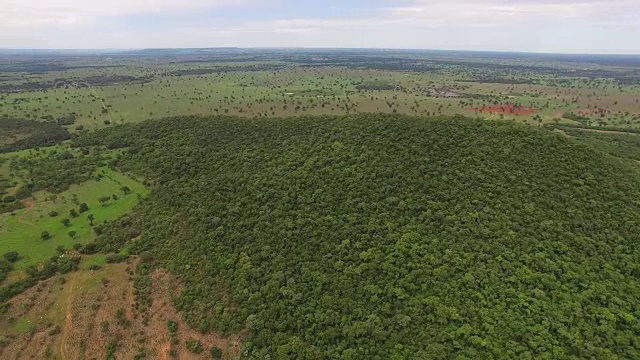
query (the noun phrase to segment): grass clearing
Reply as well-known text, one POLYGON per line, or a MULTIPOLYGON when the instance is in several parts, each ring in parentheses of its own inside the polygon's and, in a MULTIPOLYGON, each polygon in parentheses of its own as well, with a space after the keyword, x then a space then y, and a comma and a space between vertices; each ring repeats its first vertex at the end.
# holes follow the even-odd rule
POLYGON ((33 197, 24 201, 26 208, 15 212, 0 215, 0 253, 11 251, 17 251, 22 258, 15 264, 17 270, 23 270, 29 266, 38 264, 56 254, 56 249, 61 246, 68 250, 78 243, 83 244, 88 242, 95 237, 91 224, 87 217, 90 213, 95 217, 94 225, 98 225, 106 221, 112 221, 125 214, 137 204, 140 198, 148 195, 148 190, 140 183, 126 176, 106 168, 102 168, 97 171, 103 176, 99 181, 93 180, 77 185, 73 185, 69 190, 60 194, 53 200, 47 192, 36 192, 33 197), (80 203, 85 203, 89 206, 89 210, 75 218, 70 217, 70 209, 77 209, 80 203), (117 201, 112 199, 101 205, 99 197, 116 195, 117 201), (120 189, 124 186, 131 188, 131 193, 125 196, 120 189), (41 236, 44 231, 49 233, 51 239, 43 240, 41 236), (70 226, 65 226, 61 221, 66 218, 70 220, 70 226), (75 232, 75 236, 71 237, 69 232, 75 232), (51 217, 54 212, 57 216, 51 217))
POLYGON ((80 269, 84 270, 88 270, 93 267, 95 266, 99 266, 101 267, 107 264, 105 255, 96 255, 84 258, 83 258, 80 265, 80 269))

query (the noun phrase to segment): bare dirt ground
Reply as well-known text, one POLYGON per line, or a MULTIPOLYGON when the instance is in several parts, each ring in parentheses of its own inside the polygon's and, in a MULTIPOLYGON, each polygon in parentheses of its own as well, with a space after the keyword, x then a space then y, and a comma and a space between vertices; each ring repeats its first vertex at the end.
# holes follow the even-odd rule
POLYGON ((626 132, 624 131, 608 130, 590 129, 586 128, 570 128, 581 131, 598 133, 609 134, 628 135, 639 136, 640 134, 640 133, 626 132))
POLYGON ((178 322, 178 337, 185 340, 191 338, 200 340, 205 350, 204 354, 198 355, 191 354, 183 345, 183 340, 178 346, 174 346, 178 354, 177 359, 210 359, 209 350, 214 346, 222 349, 225 355, 224 359, 231 359, 235 358, 239 355, 242 335, 240 334, 226 338, 214 334, 202 335, 196 330, 190 328, 183 322, 171 303, 170 296, 176 293, 174 289, 178 288, 170 275, 165 272, 160 270, 156 270, 151 274, 152 282, 152 294, 153 302, 149 312, 149 328, 154 329, 153 334, 149 339, 149 348, 158 349, 157 358, 171 358, 166 354, 171 347, 169 334, 166 323, 170 320, 178 322))
POLYGON ((170 300, 179 286, 172 277, 162 270, 155 270, 150 276, 152 283, 152 306, 143 314, 135 310, 132 277, 135 270, 135 261, 127 264, 110 264, 97 271, 84 270, 47 280, 11 300, 9 311, 0 318, 0 334, 8 339, 8 344, 0 352, 0 359, 106 359, 109 344, 115 344, 114 358, 119 359, 132 359, 143 351, 146 359, 210 359, 209 350, 214 346, 223 350, 223 359, 234 359, 239 355, 243 333, 226 338, 213 334, 203 335, 186 325, 170 300), (197 339, 203 344, 204 352, 198 355, 189 352, 184 345, 186 339, 197 339), (177 343, 172 344, 167 325, 168 320, 177 322, 177 343), (176 352, 175 358, 169 355, 170 348, 176 352), (118 320, 117 311, 122 314, 118 320))

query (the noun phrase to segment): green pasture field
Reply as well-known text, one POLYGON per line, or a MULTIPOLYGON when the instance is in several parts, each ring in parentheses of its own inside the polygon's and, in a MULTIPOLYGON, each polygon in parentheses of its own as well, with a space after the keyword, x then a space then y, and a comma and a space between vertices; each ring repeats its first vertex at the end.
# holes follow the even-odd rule
POLYGON ((75 243, 85 244, 95 237, 87 217, 91 213, 95 216, 94 225, 117 219, 133 208, 138 203, 139 198, 147 195, 148 191, 142 184, 124 175, 102 167, 97 173, 104 175, 99 181, 93 180, 77 185, 73 185, 69 190, 57 195, 54 201, 47 192, 39 192, 34 194, 33 198, 25 200, 26 208, 14 212, 0 215, 0 253, 5 253, 9 251, 17 251, 22 258, 15 264, 17 270, 22 270, 31 265, 36 265, 56 254, 56 248, 62 246, 66 249, 71 249, 75 243), (72 208, 77 210, 80 203, 87 203, 90 209, 76 218, 71 218, 69 212, 72 208), (111 200, 102 206, 98 199, 102 196, 111 196, 115 194, 118 200, 111 200), (41 234, 45 231, 49 232, 52 237, 48 240, 41 240, 41 234), (120 189, 123 185, 132 189, 130 194, 124 195, 120 189), (65 227, 61 222, 64 218, 68 218, 72 221, 70 227, 65 227), (50 212, 57 212, 58 216, 50 217, 50 212), (75 230, 76 234, 73 238, 68 233, 75 230))
MULTIPOLYGON (((178 76, 173 72, 189 68, 204 70, 226 65, 245 66, 260 64, 282 65, 277 62, 261 62, 220 63, 203 65, 162 63, 119 62, 119 67, 102 67, 79 69, 28 76, 29 81, 69 78, 80 83, 88 77, 103 76, 118 76, 149 77, 150 81, 143 83, 125 83, 101 86, 54 88, 40 91, 0 94, 0 115, 36 119, 49 115, 60 118, 73 112, 79 115, 76 124, 66 127, 73 132, 83 129, 92 130, 120 123, 139 122, 151 118, 196 114, 216 114, 261 117, 354 113, 359 112, 394 112, 415 115, 447 115, 460 114, 495 119, 514 120, 536 124, 553 122, 569 111, 589 113, 596 108, 605 109, 606 116, 593 116, 593 123, 605 126, 640 128, 640 87, 633 85, 618 86, 608 79, 591 79, 550 76, 531 71, 513 74, 504 74, 504 78, 525 79, 536 79, 536 84, 512 84, 475 81, 484 73, 447 69, 429 72, 380 70, 336 67, 308 68, 290 64, 279 70, 245 71, 178 76), (518 116, 475 112, 473 108, 491 105, 496 103, 515 103, 536 109, 536 115, 518 116), (397 90, 358 91, 357 86, 364 83, 391 84, 399 86, 397 90), (448 98, 428 96, 428 89, 447 89, 461 96, 448 98)), ((568 68, 569 64, 560 63, 553 66, 568 68)))

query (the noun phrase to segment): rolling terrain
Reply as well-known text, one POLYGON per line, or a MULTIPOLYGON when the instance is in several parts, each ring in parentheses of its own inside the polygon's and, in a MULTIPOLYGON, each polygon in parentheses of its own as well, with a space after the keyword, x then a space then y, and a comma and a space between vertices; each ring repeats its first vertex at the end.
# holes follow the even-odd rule
POLYGON ((640 59, 635 56, 603 56, 389 50, 245 49, 239 48, 86 52, 0 52, 0 358, 17 359, 640 359, 640 112, 640 59))
MULTIPOLYGON (((249 358, 402 358, 416 356, 420 358, 620 358, 638 353, 639 255, 637 248, 640 173, 635 163, 605 154, 563 136, 521 125, 461 118, 419 118, 383 115, 344 117, 305 117, 293 119, 181 118, 113 128, 77 140, 76 146, 125 146, 129 151, 119 159, 118 168, 152 179, 156 190, 129 220, 136 232, 145 234, 130 244, 131 253, 148 253, 184 283, 175 304, 188 323, 206 333, 234 334, 249 329, 242 356, 249 358)), ((116 249, 129 243, 126 232, 116 223, 95 241, 100 248, 116 249)))

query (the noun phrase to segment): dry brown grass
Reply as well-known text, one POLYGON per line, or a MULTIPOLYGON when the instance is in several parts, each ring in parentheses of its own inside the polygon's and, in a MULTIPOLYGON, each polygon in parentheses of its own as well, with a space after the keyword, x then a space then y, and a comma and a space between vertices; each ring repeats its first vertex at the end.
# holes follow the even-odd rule
POLYGON ((9 343, 0 353, 1 359, 43 359, 49 358, 70 359, 106 359, 108 343, 115 340, 118 344, 114 354, 116 359, 132 359, 143 348, 147 359, 170 359, 169 349, 174 349, 177 353, 176 359, 208 359, 211 347, 215 346, 223 350, 225 359, 233 359, 239 355, 242 334, 224 338, 214 334, 203 335, 187 326, 172 305, 171 298, 179 287, 170 275, 161 270, 156 270, 149 276, 152 280, 152 305, 143 315, 134 309, 134 299, 131 280, 135 269, 135 261, 128 264, 107 265, 97 271, 81 271, 47 280, 13 299, 9 311, 0 320, 0 334, 9 337, 9 343), (189 353, 183 343, 189 338, 200 340, 205 350, 201 355, 189 353), (172 345, 167 325, 170 319, 178 324, 178 344, 172 345), (118 324, 116 313, 120 308, 128 324, 118 324))

